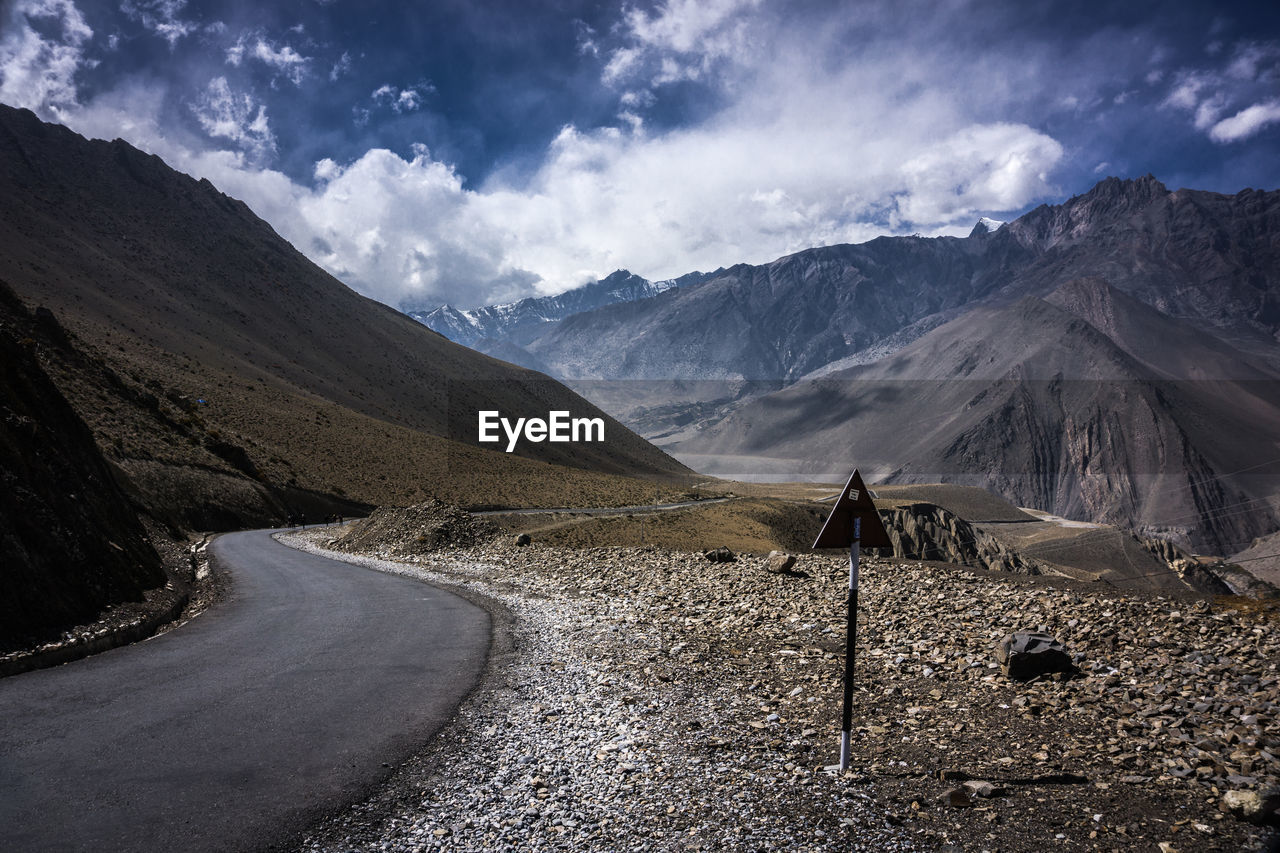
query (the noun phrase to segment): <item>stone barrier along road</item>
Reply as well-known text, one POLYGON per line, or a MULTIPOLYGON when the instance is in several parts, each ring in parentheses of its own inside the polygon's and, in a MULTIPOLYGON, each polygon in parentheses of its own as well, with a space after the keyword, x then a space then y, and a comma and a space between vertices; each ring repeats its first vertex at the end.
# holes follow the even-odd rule
POLYGON ((210 550, 233 575, 230 597, 197 618, 162 636, 69 664, 0 679, 0 849, 7 851, 113 850, 244 850, 287 839, 323 815, 363 795, 440 728, 483 671, 490 637, 490 616, 478 606, 421 582, 340 563, 280 545, 265 530, 221 536, 210 550))

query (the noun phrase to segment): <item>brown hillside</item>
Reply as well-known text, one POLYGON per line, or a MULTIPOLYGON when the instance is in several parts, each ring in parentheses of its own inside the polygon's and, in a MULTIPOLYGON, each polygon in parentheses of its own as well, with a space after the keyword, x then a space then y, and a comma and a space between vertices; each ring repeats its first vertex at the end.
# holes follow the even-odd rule
POLYGON ((428 493, 466 504, 627 501, 630 477, 680 481, 689 471, 556 382, 455 345, 398 312, 357 294, 310 262, 242 204, 121 142, 90 141, 26 112, 0 106, 0 274, 29 306, 48 306, 76 338, 82 351, 116 380, 104 387, 93 371, 68 366, 54 377, 150 508, 171 521, 216 526, 264 519, 286 508, 337 510, 342 500, 363 504, 407 502, 428 493), (516 456, 476 446, 476 412, 483 407, 511 416, 544 416, 552 408, 606 420, 604 444, 520 444, 516 456))

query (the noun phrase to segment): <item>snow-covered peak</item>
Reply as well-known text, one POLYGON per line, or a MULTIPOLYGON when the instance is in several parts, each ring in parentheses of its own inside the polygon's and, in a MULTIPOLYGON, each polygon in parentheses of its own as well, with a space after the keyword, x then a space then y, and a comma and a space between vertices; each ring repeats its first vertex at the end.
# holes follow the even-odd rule
POLYGON ((988 217, 981 217, 975 225, 970 235, 973 236, 988 233, 993 233, 1005 224, 1005 222, 988 217))

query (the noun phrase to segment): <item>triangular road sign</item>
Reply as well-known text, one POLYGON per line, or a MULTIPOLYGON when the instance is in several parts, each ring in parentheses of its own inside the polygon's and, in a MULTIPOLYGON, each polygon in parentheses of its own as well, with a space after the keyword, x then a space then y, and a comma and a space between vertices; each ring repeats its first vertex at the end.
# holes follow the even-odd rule
POLYGON ((846 548, 854 542, 855 519, 860 519, 860 546, 865 548, 892 547, 892 543, 888 536, 870 495, 856 468, 846 484, 813 546, 814 549, 825 548, 846 548))

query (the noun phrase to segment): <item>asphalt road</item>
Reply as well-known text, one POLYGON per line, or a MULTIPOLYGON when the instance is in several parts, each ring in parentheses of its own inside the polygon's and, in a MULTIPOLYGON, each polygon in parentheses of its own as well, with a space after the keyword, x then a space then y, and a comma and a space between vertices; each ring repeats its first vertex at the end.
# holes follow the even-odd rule
POLYGON ((69 664, 0 679, 0 851, 248 850, 287 839, 326 813, 362 796, 439 729, 482 672, 491 632, 488 613, 463 599, 413 580, 352 566, 281 546, 264 531, 222 535, 210 547, 235 578, 230 598, 168 634, 69 664))

